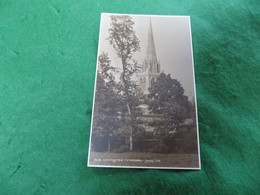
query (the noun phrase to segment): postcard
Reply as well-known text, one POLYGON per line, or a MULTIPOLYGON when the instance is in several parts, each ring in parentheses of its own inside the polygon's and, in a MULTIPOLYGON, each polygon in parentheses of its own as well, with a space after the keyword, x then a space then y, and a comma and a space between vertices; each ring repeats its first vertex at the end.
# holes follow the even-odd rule
POLYGON ((198 123, 196 99, 194 65, 193 56, 190 17, 186 16, 134 15, 102 13, 101 18, 94 97, 88 158, 88 167, 97 167, 134 168, 173 169, 201 169, 200 158, 198 123))

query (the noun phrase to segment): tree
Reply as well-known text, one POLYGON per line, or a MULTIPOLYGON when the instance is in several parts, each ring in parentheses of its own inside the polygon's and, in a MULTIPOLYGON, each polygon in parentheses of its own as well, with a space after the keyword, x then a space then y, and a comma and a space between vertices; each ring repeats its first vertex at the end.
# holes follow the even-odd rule
POLYGON ((150 94, 148 95, 149 103, 149 108, 153 113, 162 115, 162 122, 157 129, 159 134, 166 135, 170 132, 174 132, 183 124, 184 120, 188 118, 188 114, 190 103, 189 105, 188 97, 184 95, 184 90, 181 85, 180 82, 175 79, 171 78, 170 74, 167 75, 162 72, 158 77, 156 81, 152 85, 150 89, 149 88, 150 94))
POLYGON ((118 112, 122 109, 121 106, 122 104, 120 103, 121 99, 119 95, 117 94, 115 78, 114 76, 116 69, 110 65, 110 60, 107 53, 102 52, 98 58, 98 69, 96 83, 95 106, 93 122, 93 138, 96 139, 93 143, 95 143, 94 150, 104 150, 104 148, 107 148, 107 151, 110 152, 111 144, 111 137, 118 134, 118 130, 122 126, 120 118, 120 113, 118 112), (104 141, 106 141, 107 145, 104 144, 104 141))
POLYGON ((122 71, 120 77, 120 81, 119 83, 121 91, 122 98, 127 109, 127 117, 129 122, 126 123, 130 126, 129 143, 129 147, 131 152, 133 149, 133 130, 135 127, 136 116, 139 112, 138 105, 139 103, 138 96, 136 93, 136 88, 137 88, 136 84, 132 79, 133 74, 137 72, 139 67, 137 62, 133 58, 133 54, 140 49, 139 44, 139 40, 136 36, 135 32, 133 28, 134 23, 131 17, 124 15, 119 15, 115 16, 111 15, 111 26, 109 30, 109 36, 108 40, 115 50, 117 57, 121 60, 122 66, 122 71))

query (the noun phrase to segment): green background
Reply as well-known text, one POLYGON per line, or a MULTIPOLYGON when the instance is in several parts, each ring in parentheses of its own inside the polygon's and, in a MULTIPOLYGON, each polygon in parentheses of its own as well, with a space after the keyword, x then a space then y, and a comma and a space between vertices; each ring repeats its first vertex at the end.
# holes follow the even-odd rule
POLYGON ((260 123, 260 76, 259 5, 258 1, 235 0, 231 1, 156 1, 129 1, 120 0, 110 1, 94 1, 80 0, 76 1, 52 0, 0 0, 0 194, 158 194, 181 193, 179 194, 260 194, 260 184, 260 137, 259 133, 260 123), (100 12, 175 15, 190 15, 192 30, 197 90, 202 168, 202 171, 180 171, 92 168, 86 166, 94 85, 100 16, 100 12))

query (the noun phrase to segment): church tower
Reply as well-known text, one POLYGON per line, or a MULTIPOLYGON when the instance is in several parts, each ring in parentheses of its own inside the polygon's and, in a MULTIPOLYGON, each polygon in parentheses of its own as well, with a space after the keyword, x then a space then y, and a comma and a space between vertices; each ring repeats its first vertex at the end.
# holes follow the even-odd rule
POLYGON ((147 45, 146 54, 142 64, 141 70, 137 75, 139 85, 141 89, 144 94, 148 94, 149 93, 149 89, 151 86, 152 82, 154 82, 156 78, 160 73, 160 65, 157 60, 155 45, 154 40, 152 27, 151 18, 150 18, 147 41, 147 45))

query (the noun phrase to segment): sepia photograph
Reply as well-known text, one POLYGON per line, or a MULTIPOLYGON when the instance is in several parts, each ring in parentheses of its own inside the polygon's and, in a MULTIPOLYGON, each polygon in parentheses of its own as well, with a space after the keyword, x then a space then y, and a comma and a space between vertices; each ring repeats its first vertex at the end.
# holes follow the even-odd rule
POLYGON ((186 16, 131 15, 102 13, 101 17, 98 52, 97 57, 96 79, 93 103, 91 129, 88 158, 88 167, 144 168, 173 169, 201 169, 200 158, 198 124, 193 56, 190 17, 186 16))

